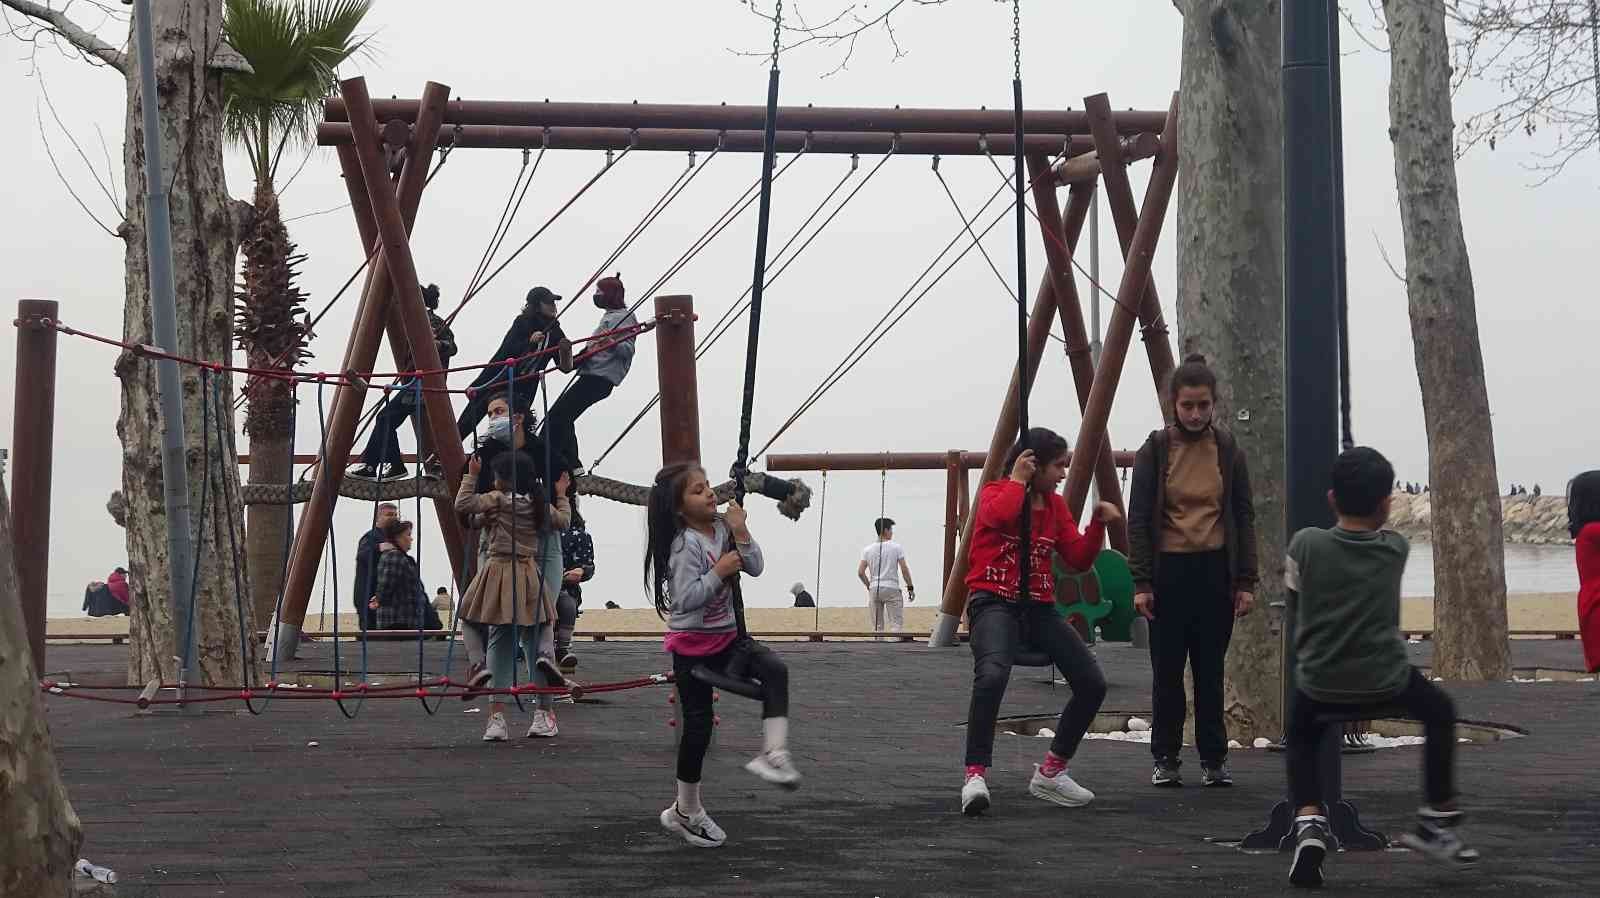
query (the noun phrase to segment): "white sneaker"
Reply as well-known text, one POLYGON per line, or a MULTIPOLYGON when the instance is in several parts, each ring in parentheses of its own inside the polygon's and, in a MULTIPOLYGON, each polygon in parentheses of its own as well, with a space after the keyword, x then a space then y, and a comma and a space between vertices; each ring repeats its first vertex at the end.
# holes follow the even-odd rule
POLYGON ((1029 785, 1029 793, 1036 797, 1065 807, 1081 807, 1089 804, 1095 797, 1094 793, 1075 782, 1064 769, 1054 777, 1045 777, 1036 763, 1034 774, 1029 785))
POLYGON ((503 713, 495 713, 490 716, 482 738, 486 742, 506 741, 509 735, 507 723, 503 713))
POLYGON ((979 774, 968 777, 961 791, 961 805, 962 813, 968 816, 979 816, 990 807, 990 797, 985 778, 979 774))
POLYGON ((722 846, 726 839, 726 833, 703 810, 692 816, 682 814, 675 803, 662 812, 659 817, 662 827, 669 832, 680 835, 691 845, 704 848, 713 848, 722 846))
POLYGON ((745 769, 769 783, 791 790, 797 788, 801 775, 793 765, 788 750, 778 749, 757 756, 745 765, 745 769))
POLYGON ((552 738, 557 736, 559 732, 554 712, 537 708, 533 713, 531 723, 526 735, 531 738, 552 738))

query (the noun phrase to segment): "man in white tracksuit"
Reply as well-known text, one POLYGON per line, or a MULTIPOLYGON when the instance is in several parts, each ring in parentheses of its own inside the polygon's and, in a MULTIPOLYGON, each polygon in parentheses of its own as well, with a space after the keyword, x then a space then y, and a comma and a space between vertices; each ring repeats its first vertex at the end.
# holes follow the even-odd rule
POLYGON ((893 529, 895 522, 887 518, 879 518, 873 523, 878 539, 864 549, 858 568, 858 577, 866 588, 871 630, 880 633, 887 631, 903 632, 903 607, 905 599, 914 602, 915 590, 903 548, 893 540, 893 529), (905 592, 903 600, 901 586, 902 575, 904 579, 905 592))

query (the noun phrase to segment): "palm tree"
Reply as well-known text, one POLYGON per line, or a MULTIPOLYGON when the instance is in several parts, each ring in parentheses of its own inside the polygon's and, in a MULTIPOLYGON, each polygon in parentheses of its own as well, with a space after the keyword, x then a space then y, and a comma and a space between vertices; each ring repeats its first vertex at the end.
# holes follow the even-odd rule
MULTIPOLYGON (((226 0, 223 27, 224 39, 248 61, 253 72, 228 72, 223 81, 226 137, 249 153, 255 179, 254 222, 239 244, 244 261, 236 308, 235 335, 252 368, 292 368, 308 354, 305 347, 309 334, 301 290, 294 284, 302 255, 297 255, 280 214, 275 177, 286 149, 309 145, 323 100, 337 88, 336 67, 362 49, 367 39, 355 33, 371 6, 371 0, 226 0)), ((250 440, 250 483, 287 483, 292 477, 293 384, 278 380, 258 380, 248 384, 245 431, 250 440)), ((264 627, 274 611, 281 585, 292 507, 253 506, 247 510, 246 552, 256 624, 264 627)))

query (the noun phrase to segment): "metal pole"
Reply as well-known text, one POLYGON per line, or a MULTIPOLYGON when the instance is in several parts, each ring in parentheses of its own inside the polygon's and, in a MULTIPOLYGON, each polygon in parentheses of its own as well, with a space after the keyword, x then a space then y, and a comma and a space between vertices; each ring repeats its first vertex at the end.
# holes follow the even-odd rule
MULTIPOLYGON (((18 303, 17 347, 15 377, 13 450, 17 475, 12 480, 11 531, 13 535, 19 595, 36 674, 42 676, 46 671, 46 630, 56 368, 58 332, 52 326, 59 317, 59 303, 48 300, 22 300, 18 303)), ((3 470, 4 455, 0 451, 0 474, 3 470)))
MULTIPOLYGON (((1283 285, 1285 410, 1286 518, 1290 535, 1304 527, 1328 527, 1334 520, 1325 498, 1328 474, 1339 452, 1338 326, 1339 254, 1334 84, 1331 65, 1337 16, 1330 0, 1308 0, 1283 5, 1281 86, 1283 121, 1284 188, 1283 285)), ((1317 763, 1330 828, 1343 849, 1382 849, 1388 840, 1362 828, 1355 807, 1342 799, 1340 728, 1331 725, 1319 748, 1317 763)), ((1294 808, 1292 798, 1276 805, 1266 828, 1245 838, 1245 848, 1291 848, 1294 808)), ((1292 607, 1285 616, 1284 631, 1292 648, 1294 616, 1292 607)))
MULTIPOLYGON (((1090 258, 1089 262, 1090 319, 1089 348, 1091 364, 1097 369, 1103 348, 1101 337, 1100 298, 1099 204, 1099 184, 1097 179, 1092 183, 1089 202, 1089 214, 1090 258)), ((1091 485, 1088 501, 1089 508, 1097 507, 1100 497, 1098 477, 1091 485)), ((1069 271, 1068 276, 1073 276, 1069 271)))
MULTIPOLYGON (((952 457, 950 452, 891 452, 880 453, 771 453, 765 456, 765 469, 770 472, 857 471, 947 470, 952 457)), ((966 451, 955 453, 962 470, 981 470, 986 466, 989 456, 983 452, 966 451)), ((1118 450, 1111 455, 1117 468, 1131 468, 1137 452, 1130 450, 1118 450)))
POLYGON ((655 299, 658 382, 661 400, 662 465, 684 462, 700 462, 700 456, 697 379, 696 375, 693 301, 691 295, 659 296, 655 299))
MULTIPOLYGON (((161 156, 159 106, 155 72, 150 0, 134 0, 134 39, 139 68, 146 188, 146 242, 154 344, 170 353, 178 353, 170 213, 164 169, 161 156)), ((178 682, 180 700, 194 663, 198 634, 189 619, 189 600, 192 589, 193 564, 182 381, 176 361, 162 360, 156 362, 162 424, 162 467, 164 507, 168 532, 168 560, 175 647, 179 658, 178 682)))

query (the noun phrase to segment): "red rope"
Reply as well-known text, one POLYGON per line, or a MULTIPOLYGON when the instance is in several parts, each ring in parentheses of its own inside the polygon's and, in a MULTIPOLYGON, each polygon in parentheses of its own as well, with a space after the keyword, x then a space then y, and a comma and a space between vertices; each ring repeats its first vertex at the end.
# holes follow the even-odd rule
MULTIPOLYGON (((143 691, 146 687, 112 684, 61 683, 50 680, 40 681, 40 688, 45 694, 108 703, 139 706, 210 703, 238 700, 248 703, 263 694, 275 700, 339 700, 358 697, 369 699, 396 699, 493 696, 597 694, 621 691, 673 683, 673 674, 665 673, 614 682, 588 685, 546 686, 524 684, 506 688, 473 688, 444 676, 420 685, 376 686, 364 683, 345 689, 325 689, 318 687, 294 687, 278 683, 268 683, 259 690, 248 687, 187 686, 185 691, 205 694, 184 698, 129 698, 92 694, 96 692, 143 691), (441 687, 445 689, 435 692, 432 687, 441 687)), ((178 689, 177 684, 162 683, 161 690, 178 689)))

